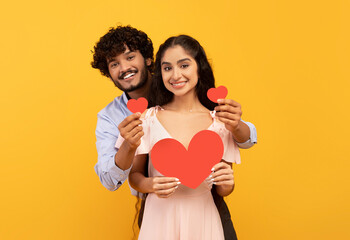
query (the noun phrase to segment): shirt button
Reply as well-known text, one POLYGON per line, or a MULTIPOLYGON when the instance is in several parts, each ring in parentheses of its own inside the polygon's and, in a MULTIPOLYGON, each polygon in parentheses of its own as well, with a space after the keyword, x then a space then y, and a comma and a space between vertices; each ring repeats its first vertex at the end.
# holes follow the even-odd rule
POLYGON ((125 175, 124 174, 120 174, 120 178, 124 178, 125 175))

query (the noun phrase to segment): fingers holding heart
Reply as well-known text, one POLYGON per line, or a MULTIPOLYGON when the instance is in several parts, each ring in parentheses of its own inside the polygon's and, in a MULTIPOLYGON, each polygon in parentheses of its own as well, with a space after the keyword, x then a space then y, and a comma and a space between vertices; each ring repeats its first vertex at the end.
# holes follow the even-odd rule
POLYGON ((212 175, 208 176, 205 180, 209 189, 211 189, 212 185, 213 185, 214 179, 213 180, 212 175))
POLYGON ((222 185, 233 186, 234 184, 234 180, 233 171, 230 164, 224 162, 220 162, 213 167, 213 171, 211 175, 212 180, 214 185, 222 185))
POLYGON ((180 185, 179 179, 170 177, 154 177, 153 180, 153 190, 156 195, 161 198, 166 198, 172 195, 178 187, 179 183, 180 185))
POLYGON ((120 134, 125 140, 124 142, 133 148, 137 148, 140 144, 141 142, 141 138, 144 134, 142 126, 141 127, 142 121, 139 119, 141 115, 140 113, 134 113, 123 120, 118 126, 118 127, 120 134))
POLYGON ((219 101, 220 105, 215 107, 216 115, 221 122, 225 123, 225 127, 230 131, 232 132, 237 129, 238 126, 242 116, 241 105, 233 100, 229 99, 220 99, 219 101))

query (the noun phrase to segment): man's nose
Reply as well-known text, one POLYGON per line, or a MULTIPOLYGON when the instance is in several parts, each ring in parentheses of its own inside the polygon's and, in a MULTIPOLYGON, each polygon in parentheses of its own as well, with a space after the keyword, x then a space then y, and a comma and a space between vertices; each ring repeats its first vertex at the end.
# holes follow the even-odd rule
POLYGON ((130 66, 127 61, 121 61, 120 64, 120 72, 123 73, 129 70, 130 70, 130 66))

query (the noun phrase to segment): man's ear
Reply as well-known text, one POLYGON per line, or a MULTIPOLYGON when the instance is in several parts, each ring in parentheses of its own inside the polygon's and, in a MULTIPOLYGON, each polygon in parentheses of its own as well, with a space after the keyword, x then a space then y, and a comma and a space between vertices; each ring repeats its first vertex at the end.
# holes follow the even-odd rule
POLYGON ((149 66, 150 66, 152 62, 151 58, 147 58, 146 61, 146 65, 149 66))

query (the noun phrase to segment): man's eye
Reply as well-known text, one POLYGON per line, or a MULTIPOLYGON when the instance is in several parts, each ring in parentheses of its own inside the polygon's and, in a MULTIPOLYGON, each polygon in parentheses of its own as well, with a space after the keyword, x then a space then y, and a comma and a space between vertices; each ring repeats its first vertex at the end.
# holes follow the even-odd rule
POLYGON ((118 63, 112 63, 110 66, 113 68, 114 67, 118 66, 118 63))

